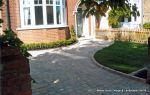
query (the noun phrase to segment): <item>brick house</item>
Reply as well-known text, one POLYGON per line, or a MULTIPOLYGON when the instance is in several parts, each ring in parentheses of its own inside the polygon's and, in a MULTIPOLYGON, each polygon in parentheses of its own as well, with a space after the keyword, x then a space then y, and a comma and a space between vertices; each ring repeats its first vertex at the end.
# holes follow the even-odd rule
POLYGON ((15 32, 16 32, 18 36, 23 42, 28 43, 29 43, 50 42, 67 39, 69 39, 70 36, 69 31, 69 27, 71 27, 73 25, 78 32, 79 36, 89 36, 93 35, 92 32, 94 30, 91 30, 94 24, 92 25, 91 21, 92 17, 86 18, 83 19, 81 16, 81 11, 80 13, 81 7, 80 9, 79 4, 80 0, 4 0, 4 2, 2 14, 2 18, 4 21, 3 26, 2 24, 3 30, 9 27, 15 32))
MULTIPOLYGON (((82 15, 81 10, 84 9, 84 6, 79 6, 80 0, 4 0, 4 4, 2 14, 2 19, 4 19, 3 28, 3 30, 9 27, 11 27, 12 30, 16 32, 18 36, 23 42, 28 43, 52 42, 55 41, 69 39, 70 35, 69 28, 73 25, 75 29, 78 36, 91 37, 95 38, 95 17, 93 16, 88 17, 90 18, 82 18, 82 15), (7 4, 8 6, 5 5, 7 4)), ((130 22, 128 18, 125 18, 124 22, 122 22, 122 26, 126 28, 141 28, 140 26, 146 21, 142 19, 145 19, 149 17, 146 14, 145 2, 150 0, 145 0, 143 3, 143 0, 130 0, 131 4, 136 4, 138 8, 141 15, 135 21, 133 17, 131 17, 130 22)), ((106 29, 110 28, 108 24, 108 14, 106 17, 102 17, 100 23, 100 28, 102 29, 106 29)))

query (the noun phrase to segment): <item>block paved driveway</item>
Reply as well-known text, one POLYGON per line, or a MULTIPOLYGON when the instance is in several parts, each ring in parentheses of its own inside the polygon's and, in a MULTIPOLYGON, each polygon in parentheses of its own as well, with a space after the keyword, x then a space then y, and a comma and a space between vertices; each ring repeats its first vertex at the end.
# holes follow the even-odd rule
POLYGON ((112 44, 112 42, 106 41, 93 41, 89 39, 80 39, 80 41, 76 44, 68 47, 52 49, 47 50, 31 51, 30 52, 33 56, 31 59, 30 57, 31 76, 36 82, 32 83, 32 87, 33 95, 150 95, 149 90, 149 86, 144 83, 129 79, 115 74, 105 70, 97 66, 96 66, 91 57, 95 51, 96 51, 112 44), (129 90, 133 90, 131 91, 129 93, 129 90))

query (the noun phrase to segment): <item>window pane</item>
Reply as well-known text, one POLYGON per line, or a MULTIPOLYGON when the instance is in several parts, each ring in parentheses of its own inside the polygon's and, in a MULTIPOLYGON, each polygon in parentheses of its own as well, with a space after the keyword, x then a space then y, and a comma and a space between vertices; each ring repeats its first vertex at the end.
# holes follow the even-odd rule
POLYGON ((61 17, 60 10, 60 6, 56 6, 56 14, 57 20, 57 24, 61 24, 61 17))
POLYGON ((56 0, 56 5, 60 5, 60 0, 56 0))
POLYGON ((23 0, 23 4, 26 5, 26 4, 30 4, 30 0, 23 0))
POLYGON ((66 24, 66 18, 67 20, 66 12, 66 8, 63 8, 63 20, 64 22, 62 23, 66 24))
POLYGON ((124 17, 121 17, 121 22, 124 22, 124 17))
POLYGON ((62 4, 65 5, 65 0, 62 0, 62 4))
POLYGON ((49 4, 49 0, 46 0, 46 4, 49 4))
POLYGON ((39 0, 39 4, 42 4, 42 0, 39 0))
POLYGON ((24 8, 24 25, 30 25, 31 23, 31 17, 30 12, 30 8, 24 8))
POLYGON ((132 16, 128 17, 128 22, 131 22, 132 18, 130 17, 132 16))
POLYGON ((43 13, 42 6, 35 6, 35 21, 36 25, 42 25, 43 23, 43 13))
POLYGON ((54 19, 53 10, 53 6, 47 6, 47 23, 50 24, 54 24, 54 19))
POLYGON ((50 0, 50 4, 53 4, 53 0, 50 0))
POLYGON ((25 0, 23 0, 23 4, 25 4, 25 0))
POLYGON ((46 0, 46 4, 53 4, 53 0, 46 0))
POLYGON ((34 4, 38 4, 38 0, 34 0, 34 4))
POLYGON ((42 0, 34 0, 34 4, 42 4, 42 0))

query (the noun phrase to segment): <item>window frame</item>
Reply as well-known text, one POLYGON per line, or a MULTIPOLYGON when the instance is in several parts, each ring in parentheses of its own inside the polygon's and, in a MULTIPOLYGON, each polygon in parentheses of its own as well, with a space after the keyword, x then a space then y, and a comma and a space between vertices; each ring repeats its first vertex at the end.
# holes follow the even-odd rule
POLYGON ((66 0, 60 0, 60 6, 59 4, 60 8, 61 22, 61 24, 57 24, 56 9, 56 7, 59 5, 56 5, 56 0, 53 0, 53 12, 54 18, 53 16, 54 24, 48 24, 47 19, 47 8, 46 8, 48 4, 47 5, 46 0, 42 0, 42 5, 43 15, 42 13, 43 17, 43 25, 36 25, 35 18, 35 6, 36 6, 38 5, 34 4, 34 0, 28 0, 30 1, 30 5, 28 5, 30 8, 31 15, 30 13, 31 20, 31 24, 29 25, 25 25, 24 22, 25 22, 24 17, 24 10, 25 6, 23 4, 23 0, 20 0, 20 21, 21 25, 19 29, 18 27, 18 30, 27 29, 33 29, 48 28, 52 28, 65 27, 67 26, 66 19, 67 21, 67 16, 65 15, 67 15, 66 11, 67 13, 66 9, 67 11, 66 7, 66 0), (65 7, 65 12, 64 10, 65 7), (65 13, 62 12, 64 11, 65 13), (65 5, 63 5, 64 3, 65 5))

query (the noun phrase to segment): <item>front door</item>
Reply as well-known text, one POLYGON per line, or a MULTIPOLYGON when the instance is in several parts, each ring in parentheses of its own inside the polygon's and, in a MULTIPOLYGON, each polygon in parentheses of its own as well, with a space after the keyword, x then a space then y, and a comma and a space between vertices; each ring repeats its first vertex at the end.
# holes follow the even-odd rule
POLYGON ((82 8, 78 8, 78 12, 76 14, 77 28, 77 36, 80 37, 82 36, 83 32, 83 23, 82 12, 82 8))

